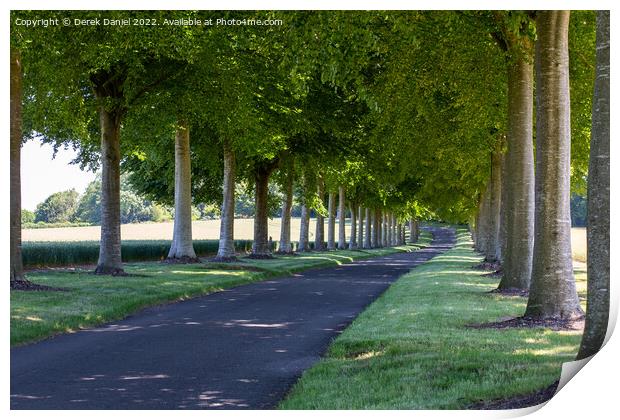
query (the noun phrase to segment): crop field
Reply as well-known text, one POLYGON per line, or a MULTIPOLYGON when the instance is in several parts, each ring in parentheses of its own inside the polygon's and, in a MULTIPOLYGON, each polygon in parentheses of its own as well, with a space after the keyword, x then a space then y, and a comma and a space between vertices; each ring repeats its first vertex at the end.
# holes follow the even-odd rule
POLYGON ((586 228, 572 228, 571 233, 571 240, 573 259, 580 262, 587 262, 587 243, 586 228))
MULTIPOLYGON (((98 241, 100 237, 100 226, 87 226, 85 227, 53 228, 25 229, 21 232, 23 242, 36 241, 98 241)), ((122 240, 172 240, 173 222, 124 224, 121 228, 122 240)), ((192 225, 194 240, 219 239, 220 219, 214 220, 206 220, 194 221, 192 225)), ((251 240, 253 236, 253 219, 235 219, 235 239, 244 240, 251 240)), ((279 218, 269 219, 269 234, 274 241, 279 240, 281 223, 279 218)), ((300 218, 292 218, 291 225, 291 239, 296 242, 299 238, 300 218)), ((313 241, 315 237, 315 220, 311 218, 309 240, 313 241)), ((350 231, 350 220, 346 221, 347 238, 350 231)), ((327 223, 325 223, 325 235, 327 240, 327 223)), ((336 221, 336 241, 338 224, 336 221)))

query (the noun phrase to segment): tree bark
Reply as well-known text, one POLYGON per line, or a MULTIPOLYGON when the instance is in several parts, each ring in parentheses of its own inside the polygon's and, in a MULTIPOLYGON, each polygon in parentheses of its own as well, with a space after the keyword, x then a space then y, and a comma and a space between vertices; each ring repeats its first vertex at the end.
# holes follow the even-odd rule
POLYGON ((281 226, 280 240, 278 253, 287 254, 292 253, 291 234, 290 235, 291 227, 291 214, 293 198, 293 165, 291 164, 288 169, 288 172, 285 184, 284 198, 282 203, 281 226))
MULTIPOLYGON (((315 243, 314 250, 324 250, 324 218, 317 210, 316 215, 315 243)), ((320 179, 318 183, 317 190, 318 195, 322 204, 324 201, 324 190, 323 181, 320 179)))
POLYGON ((403 234, 402 226, 399 222, 397 225, 397 228, 396 241, 395 245, 401 245, 404 243, 403 238, 402 240, 403 234))
POLYGON ((348 244, 348 248, 352 250, 358 248, 357 239, 357 212, 354 205, 352 205, 350 210, 351 212, 351 226, 350 239, 348 244))
POLYGON ((497 254, 500 247, 500 222, 501 200, 501 168, 502 158, 501 143, 498 142, 496 149, 492 154, 491 161, 491 172, 489 186, 489 193, 488 234, 488 240, 485 256, 485 261, 493 263, 497 262, 497 254))
POLYGON ((255 183, 255 207, 254 230, 254 236, 252 250, 250 257, 259 259, 272 257, 268 232, 268 191, 269 179, 277 163, 273 161, 266 164, 257 166, 254 173, 255 183))
POLYGON ((476 251, 485 255, 489 246, 489 230, 490 208, 490 200, 489 183, 487 182, 485 189, 480 196, 478 215, 477 220, 476 251))
POLYGON ((379 209, 375 208, 372 215, 372 225, 371 244, 371 248, 379 248, 380 232, 380 214, 379 209))
POLYGON ((500 204, 500 214, 498 234, 498 241, 495 258, 500 264, 503 264, 507 240, 507 235, 506 230, 508 206, 506 190, 507 181, 506 180, 507 176, 506 169, 506 153, 502 153, 501 160, 501 181, 500 204))
POLYGON ((383 248, 387 246, 387 235, 388 231, 387 226, 387 216, 386 212, 382 211, 379 214, 379 228, 381 233, 379 241, 379 246, 383 248))
POLYGON ((362 206, 358 206, 358 222, 359 224, 357 234, 357 248, 361 248, 363 246, 364 236, 364 210, 362 206))
POLYGON ((220 232, 218 253, 214 260, 219 261, 236 261, 236 256, 234 242, 234 220, 235 198, 235 184, 236 162, 235 154, 228 141, 225 141, 223 147, 224 168, 223 169, 223 183, 222 190, 223 196, 220 225, 220 232))
POLYGON ((172 244, 167 257, 167 261, 195 262, 199 261, 197 257, 193 246, 192 237, 191 203, 192 203, 191 188, 191 170, 190 147, 189 128, 187 122, 180 120, 176 131, 175 140, 175 211, 172 244))
POLYGON ((300 237, 298 249, 301 252, 306 252, 310 250, 309 247, 309 213, 308 208, 304 202, 301 207, 301 216, 300 237))
POLYGON ((588 183, 587 265, 588 281, 587 307, 584 333, 577 359, 585 358, 595 354, 603 345, 609 323, 610 291, 610 89, 610 11, 597 11, 596 60, 596 77, 594 90, 588 183))
POLYGON ((121 113, 117 111, 108 111, 104 106, 100 106, 99 110, 101 134, 102 187, 101 196, 101 233, 99 259, 94 274, 109 275, 123 275, 124 271, 122 266, 121 253, 120 192, 120 135, 121 113))
POLYGON ((392 220, 392 245, 399 245, 401 235, 398 230, 400 227, 400 225, 395 215, 392 212, 391 216, 392 220))
POLYGON ((22 64, 20 51, 11 47, 10 54, 10 175, 10 288, 24 288, 30 285, 24 274, 23 267, 21 233, 21 158, 22 124, 22 64))
POLYGON ((310 251, 309 244, 309 211, 306 200, 307 186, 305 176, 303 182, 303 188, 301 196, 301 209, 300 232, 300 236, 299 240, 298 251, 302 252, 306 252, 310 251))
POLYGON ((345 221, 346 203, 345 189, 343 186, 339 186, 338 219, 339 226, 338 233, 339 231, 338 240, 338 249, 346 249, 347 244, 346 241, 346 235, 345 231, 346 225, 345 221))
POLYGON ((371 231, 372 230, 371 211, 369 208, 365 208, 365 225, 364 238, 363 247, 364 249, 368 249, 372 248, 371 231))
POLYGON ((335 220, 336 216, 335 201, 335 193, 331 192, 328 195, 328 231, 327 250, 335 250, 336 246, 335 245, 335 220))
POLYGON ((505 290, 514 288, 525 290, 529 288, 533 255, 534 223, 534 163, 532 130, 533 114, 533 74, 530 47, 528 43, 524 47, 527 53, 515 54, 514 60, 508 65, 508 122, 506 171, 509 175, 506 179, 506 205, 505 209, 506 243, 503 266, 503 274, 498 289, 505 290))
POLYGON ((569 11, 540 11, 537 15, 536 72, 537 99, 536 130, 536 165, 535 188, 536 194, 534 256, 530 292, 525 317, 571 319, 583 314, 579 304, 573 273, 571 244, 570 191, 570 114, 568 42, 569 11))
POLYGON ((386 212, 384 219, 385 221, 384 225, 386 228, 386 233, 385 237, 384 246, 392 246, 393 244, 393 223, 392 216, 390 212, 386 212))

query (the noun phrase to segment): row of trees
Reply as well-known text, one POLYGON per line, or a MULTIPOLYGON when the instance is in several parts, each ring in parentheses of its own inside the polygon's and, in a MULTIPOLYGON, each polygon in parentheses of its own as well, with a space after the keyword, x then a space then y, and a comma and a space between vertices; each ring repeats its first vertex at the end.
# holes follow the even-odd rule
MULTIPOLYGON (((594 13, 578 12, 571 21, 568 12, 418 12, 225 12, 226 17, 269 19, 283 26, 149 27, 12 28, 12 168, 19 168, 19 144, 23 137, 39 136, 56 146, 69 144, 79 150, 82 166, 101 166, 101 246, 97 274, 123 274, 120 250, 120 173, 127 172, 133 187, 149 199, 175 207, 175 229, 169 258, 185 261, 196 258, 191 243, 191 202, 221 204, 220 261, 235 259, 234 239, 235 186, 242 180, 255 191, 253 258, 269 257, 267 226, 270 184, 277 183, 283 192, 281 252, 290 252, 290 212, 294 196, 301 205, 302 223, 300 249, 306 249, 309 211, 317 213, 315 248, 336 247, 335 214, 339 215, 338 247, 383 245, 382 231, 402 242, 403 223, 432 216, 454 222, 472 221, 477 246, 490 261, 501 261, 504 274, 499 289, 532 287, 528 316, 568 318, 579 313, 570 263, 569 189, 583 193, 587 171, 594 56, 594 13), (536 68, 536 160, 533 143, 534 63, 536 68), (351 209, 352 237, 344 238, 345 207, 351 209), (323 230, 324 217, 328 219, 327 235, 323 230)), ((62 12, 63 16, 83 18, 104 14, 109 18, 210 19, 216 14, 207 11, 143 12, 79 12, 62 12)), ((19 232, 12 230, 12 281, 24 280, 19 267, 19 232)), ((13 17, 42 18, 41 12, 13 12, 13 17)), ((12 200, 19 186, 18 174, 12 173, 12 200)))
MULTIPOLYGON (((571 149, 571 108, 569 74, 569 12, 537 12, 535 16, 537 38, 532 50, 528 39, 520 45, 519 55, 528 50, 534 55, 509 64, 509 80, 513 80, 514 90, 509 84, 509 96, 513 99, 508 133, 506 159, 493 154, 491 175, 481 198, 474 226, 476 248, 485 255, 486 262, 501 265, 502 278, 497 289, 506 292, 515 289, 529 291, 528 303, 524 317, 538 319, 571 319, 583 316, 574 281, 570 235, 571 221, 570 203, 571 149), (534 78, 536 103, 535 157, 532 138, 534 78), (519 74, 511 75, 512 66, 520 66, 519 74)), ((586 320, 586 330, 578 357, 583 358, 593 354, 603 345, 609 316, 609 54, 609 11, 597 15, 596 58, 596 82, 594 86, 588 184, 588 310, 586 320)))

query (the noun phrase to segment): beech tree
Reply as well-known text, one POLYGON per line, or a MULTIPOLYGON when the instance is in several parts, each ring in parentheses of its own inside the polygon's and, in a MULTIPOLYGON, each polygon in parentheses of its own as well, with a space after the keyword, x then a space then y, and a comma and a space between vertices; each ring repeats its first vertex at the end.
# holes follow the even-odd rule
POLYGON ((596 76, 594 88, 592 115, 592 137, 590 147, 590 159, 588 175, 588 216, 587 234, 588 252, 587 307, 584 332, 577 358, 578 360, 594 355, 603 345, 609 323, 610 287, 610 89, 610 11, 597 11, 596 58, 596 76))
POLYGON ((21 248, 21 177, 20 173, 21 165, 22 124, 22 63, 20 50, 11 45, 10 58, 10 171, 10 288, 15 289, 31 288, 31 284, 24 275, 21 248))
POLYGON ((536 257, 533 264, 531 285, 525 317, 572 319, 582 315, 574 281, 570 235, 570 112, 568 50, 569 11, 539 11, 536 18, 538 38, 536 42, 536 97, 537 103, 536 126, 536 207, 534 253, 536 257))

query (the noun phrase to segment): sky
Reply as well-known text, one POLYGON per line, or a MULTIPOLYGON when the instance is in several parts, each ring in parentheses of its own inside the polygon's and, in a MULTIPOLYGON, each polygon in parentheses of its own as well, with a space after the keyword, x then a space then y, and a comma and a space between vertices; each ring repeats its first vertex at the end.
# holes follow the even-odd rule
POLYGON ((82 171, 78 165, 68 163, 76 156, 76 151, 60 149, 53 160, 53 148, 49 145, 43 144, 36 139, 27 141, 22 147, 21 154, 21 172, 22 208, 33 211, 39 203, 43 201, 50 195, 56 192, 74 189, 79 193, 83 193, 89 183, 94 180, 95 176, 94 172, 82 171))

